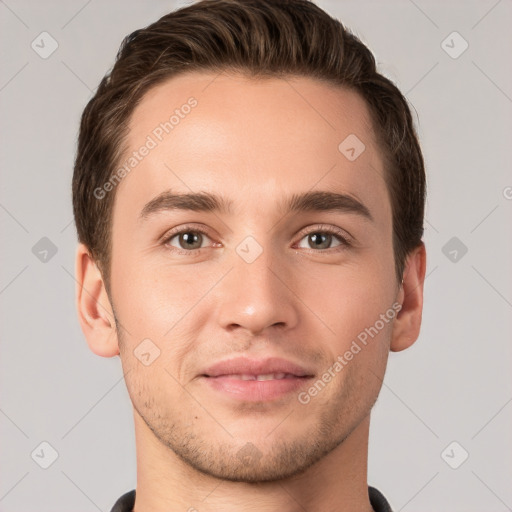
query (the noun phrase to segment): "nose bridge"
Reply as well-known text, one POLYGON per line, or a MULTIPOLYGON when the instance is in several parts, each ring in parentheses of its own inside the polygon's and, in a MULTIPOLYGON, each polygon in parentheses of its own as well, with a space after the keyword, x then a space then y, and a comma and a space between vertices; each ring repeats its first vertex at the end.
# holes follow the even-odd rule
POLYGON ((296 322, 298 317, 293 295, 289 289, 283 282, 287 282, 287 276, 282 274, 281 256, 273 251, 269 236, 261 245, 253 236, 248 236, 235 248, 231 256, 231 271, 222 282, 220 302, 219 320, 224 328, 236 326, 242 327, 254 333, 259 332, 268 327, 275 325, 292 327, 296 322))

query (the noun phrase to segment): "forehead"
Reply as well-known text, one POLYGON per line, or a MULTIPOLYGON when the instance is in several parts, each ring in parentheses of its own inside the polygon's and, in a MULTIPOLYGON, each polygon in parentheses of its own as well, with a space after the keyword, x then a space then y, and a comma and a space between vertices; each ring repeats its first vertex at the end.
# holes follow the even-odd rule
POLYGON ((273 193, 298 192, 315 187, 323 190, 337 188, 373 204, 385 214, 387 194, 380 151, 376 143, 368 108, 363 98, 353 91, 327 84, 311 78, 296 77, 255 79, 236 74, 195 72, 171 78, 148 91, 135 109, 130 119, 124 163, 143 146, 148 147, 119 185, 116 195, 140 212, 146 202, 166 189, 183 192, 216 191, 235 199, 244 195, 238 207, 242 208, 249 196, 260 201, 269 201, 273 193))

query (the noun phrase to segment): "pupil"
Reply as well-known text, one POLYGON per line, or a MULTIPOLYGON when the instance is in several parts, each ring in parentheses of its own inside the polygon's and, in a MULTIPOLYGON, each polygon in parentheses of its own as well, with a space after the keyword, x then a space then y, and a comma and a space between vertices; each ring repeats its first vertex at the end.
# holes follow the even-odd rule
POLYGON ((195 246, 199 240, 199 247, 201 244, 201 236, 200 234, 196 234, 192 232, 187 232, 189 233, 183 233, 182 236, 182 240, 184 241, 185 245, 189 246, 185 248, 190 248, 195 242, 195 246))
POLYGON ((328 242, 330 241, 330 237, 331 235, 315 233, 315 234, 310 235, 310 237, 313 242, 313 243, 317 248, 322 245, 329 245, 329 243, 326 244, 326 240, 328 242))

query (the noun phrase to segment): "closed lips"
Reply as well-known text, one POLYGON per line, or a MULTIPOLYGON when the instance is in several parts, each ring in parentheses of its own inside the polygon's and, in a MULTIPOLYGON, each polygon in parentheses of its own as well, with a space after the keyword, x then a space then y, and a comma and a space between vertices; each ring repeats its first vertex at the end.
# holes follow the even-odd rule
POLYGON ((247 381, 254 380, 262 381, 273 380, 278 380, 296 378, 303 378, 292 374, 284 373, 271 373, 267 374, 254 375, 248 374, 235 374, 221 375, 227 378, 247 381))
POLYGON ((278 380, 295 378, 310 377, 314 376, 314 372, 288 360, 272 357, 261 360, 256 360, 245 357, 239 357, 218 362, 205 370, 200 376, 213 378, 218 377, 227 377, 232 379, 245 380, 278 380))
POLYGON ((239 357, 218 362, 207 369, 200 375, 202 382, 206 383, 215 393, 219 393, 223 400, 227 398, 230 404, 235 400, 254 403, 273 402, 278 406, 282 406, 286 397, 290 400, 291 394, 296 392, 305 385, 310 378, 314 376, 314 372, 302 366, 291 361, 275 357, 257 360, 246 357, 239 357))

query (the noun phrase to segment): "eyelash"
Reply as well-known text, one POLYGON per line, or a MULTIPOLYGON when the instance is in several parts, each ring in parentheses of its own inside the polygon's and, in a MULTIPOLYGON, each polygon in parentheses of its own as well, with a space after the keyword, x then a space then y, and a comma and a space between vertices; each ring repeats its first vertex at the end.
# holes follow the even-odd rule
MULTIPOLYGON (((311 234, 325 234, 332 235, 337 238, 340 243, 339 246, 326 249, 314 250, 316 249, 310 249, 308 250, 314 253, 327 253, 331 254, 338 251, 343 250, 352 246, 352 244, 345 235, 343 231, 326 225, 318 225, 315 228, 303 233, 299 241, 311 234)), ((201 233, 209 238, 207 231, 203 228, 195 226, 188 226, 186 225, 178 230, 167 234, 163 237, 162 244, 168 247, 174 253, 188 255, 195 255, 208 247, 186 250, 171 246, 166 245, 175 237, 184 233, 201 233)))

